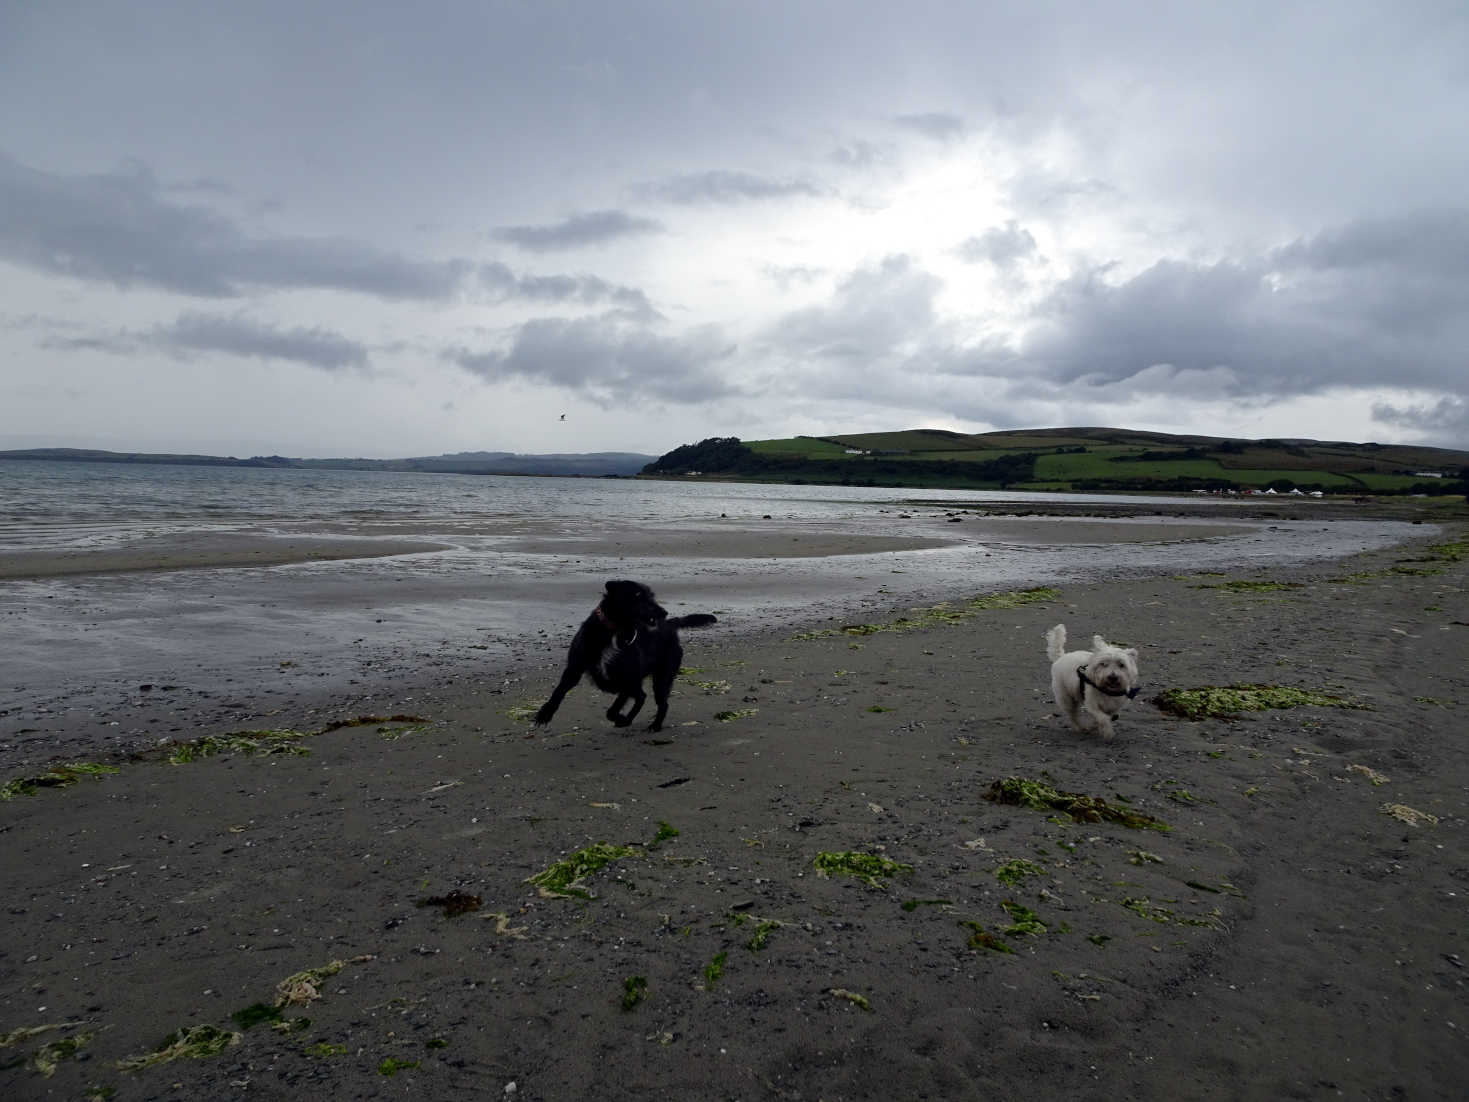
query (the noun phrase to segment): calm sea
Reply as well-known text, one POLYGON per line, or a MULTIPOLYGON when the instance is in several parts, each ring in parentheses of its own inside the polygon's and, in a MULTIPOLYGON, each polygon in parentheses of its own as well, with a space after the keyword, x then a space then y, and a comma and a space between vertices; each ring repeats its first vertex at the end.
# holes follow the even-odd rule
MULTIPOLYGON (((986 492, 821 486, 800 486, 374 472, 0 460, 0 550, 35 550, 110 546, 143 535, 227 530, 380 534, 462 535, 512 518, 563 522, 569 531, 582 531, 602 518, 657 523, 704 517, 759 518, 772 512, 814 520, 844 520, 870 515, 873 503, 891 503, 915 494, 931 500, 1014 500, 1021 495, 986 492)), ((1037 499, 1151 501, 1138 498, 1088 498, 1071 495, 1029 495, 1037 499)))

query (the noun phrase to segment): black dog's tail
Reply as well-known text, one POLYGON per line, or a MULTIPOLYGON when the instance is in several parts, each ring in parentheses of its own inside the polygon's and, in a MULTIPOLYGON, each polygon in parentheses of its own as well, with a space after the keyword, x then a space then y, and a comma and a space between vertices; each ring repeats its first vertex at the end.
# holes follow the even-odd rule
POLYGON ((704 627, 717 623, 717 618, 710 614, 693 614, 685 616, 670 618, 665 622, 674 629, 704 627))

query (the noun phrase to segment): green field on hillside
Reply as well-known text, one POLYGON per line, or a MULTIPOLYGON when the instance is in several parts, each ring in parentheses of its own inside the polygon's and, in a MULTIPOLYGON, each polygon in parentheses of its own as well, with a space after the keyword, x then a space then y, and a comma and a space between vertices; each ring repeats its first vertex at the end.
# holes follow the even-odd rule
POLYGON ((1469 469, 1469 452, 1408 446, 1298 440, 1241 440, 1101 428, 1058 428, 968 434, 932 429, 826 435, 752 441, 718 437, 677 448, 646 468, 645 474, 743 478, 770 481, 875 485, 1099 491, 1150 490, 1305 488, 1340 494, 1387 493, 1462 493, 1461 480, 1469 469))

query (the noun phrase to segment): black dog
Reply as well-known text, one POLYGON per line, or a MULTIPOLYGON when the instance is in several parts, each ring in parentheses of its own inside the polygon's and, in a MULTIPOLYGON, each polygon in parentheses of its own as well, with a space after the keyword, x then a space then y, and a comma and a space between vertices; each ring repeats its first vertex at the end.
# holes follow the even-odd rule
POLYGON ((703 613, 673 618, 656 602, 652 589, 633 580, 607 581, 604 596, 595 610, 582 624, 570 645, 566 667, 549 700, 536 712, 535 724, 549 723, 566 695, 588 672, 598 687, 617 697, 605 715, 617 727, 629 726, 647 699, 641 683, 651 675, 657 711, 647 730, 660 731, 668 709, 669 693, 679 669, 683 653, 677 633, 679 628, 708 626, 717 622, 715 616, 703 613), (625 716, 620 711, 629 698, 633 704, 625 716))

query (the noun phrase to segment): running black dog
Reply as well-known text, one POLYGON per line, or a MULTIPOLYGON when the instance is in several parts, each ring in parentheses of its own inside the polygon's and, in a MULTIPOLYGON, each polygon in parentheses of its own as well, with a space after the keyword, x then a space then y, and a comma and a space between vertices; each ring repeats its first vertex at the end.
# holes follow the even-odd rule
POLYGON ((657 603, 651 589, 633 580, 607 581, 602 601, 583 623, 570 645, 566 667, 549 700, 536 712, 535 724, 549 723, 566 695, 588 672, 597 686, 616 697, 606 716, 618 728, 630 725, 647 699, 641 683, 650 676, 657 709, 648 731, 661 731, 668 707, 669 694, 683 655, 677 632, 679 628, 708 626, 717 622, 712 614, 696 614, 673 618, 657 603), (620 710, 629 699, 632 707, 624 716, 620 710))

